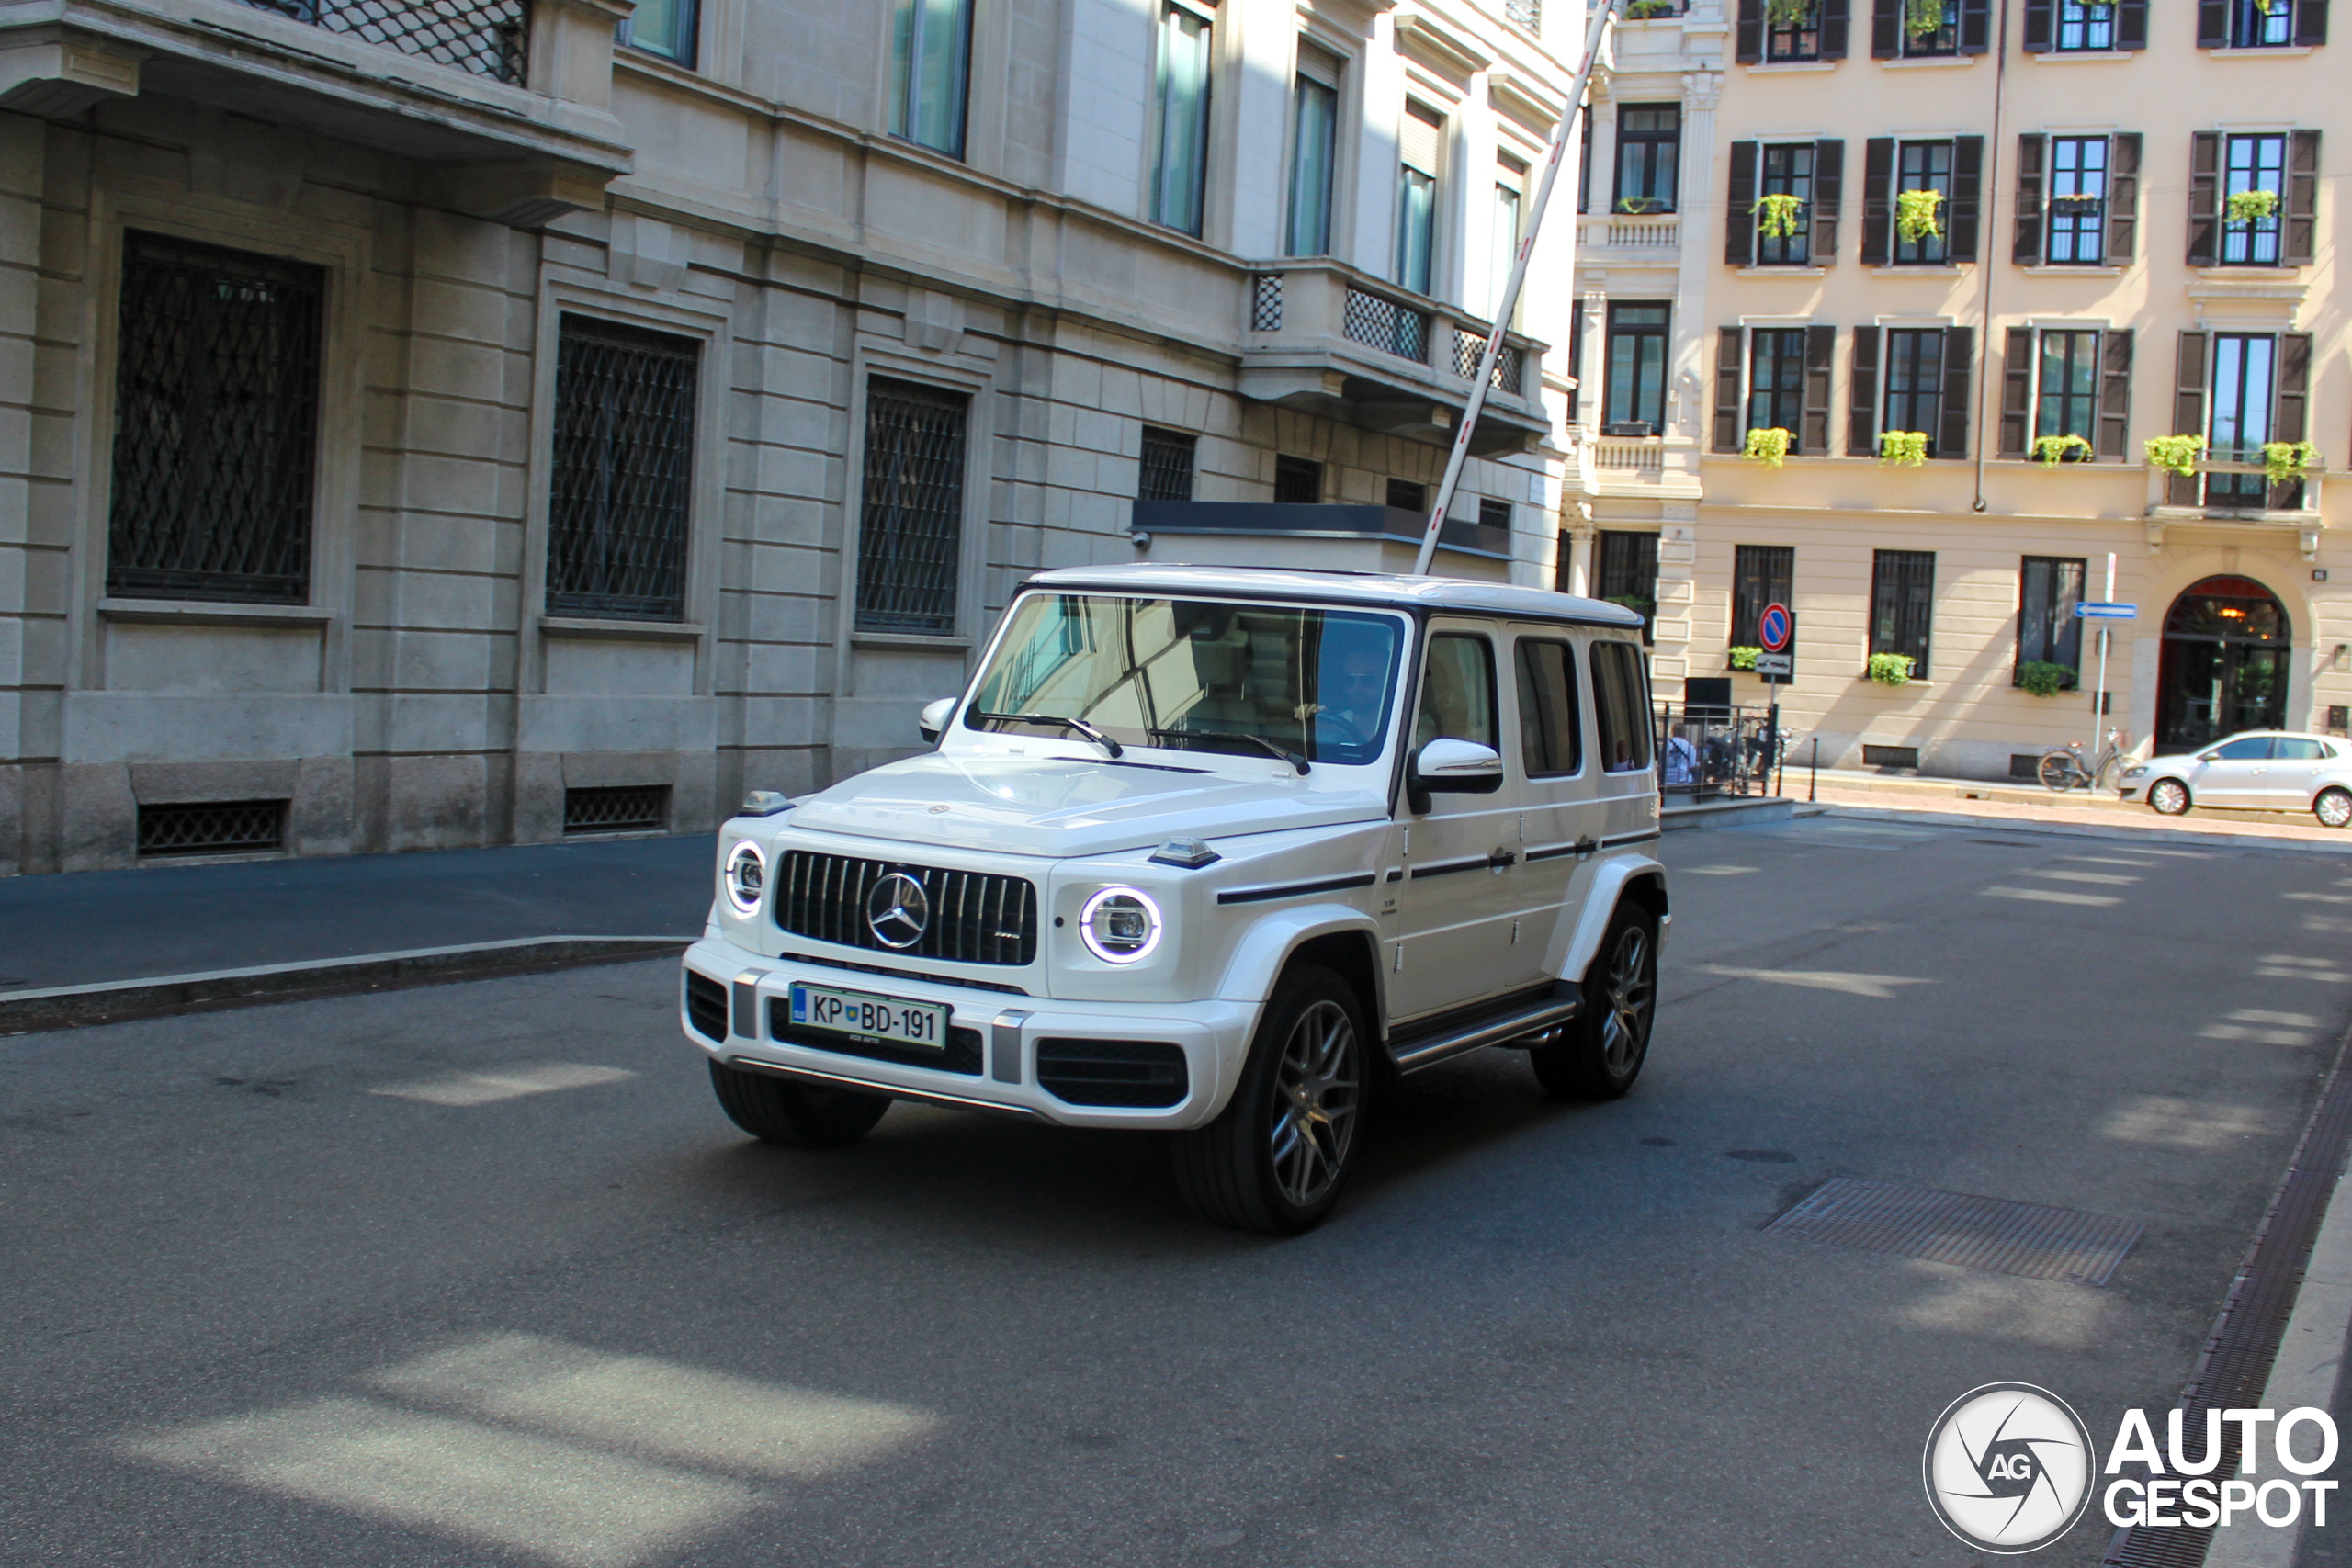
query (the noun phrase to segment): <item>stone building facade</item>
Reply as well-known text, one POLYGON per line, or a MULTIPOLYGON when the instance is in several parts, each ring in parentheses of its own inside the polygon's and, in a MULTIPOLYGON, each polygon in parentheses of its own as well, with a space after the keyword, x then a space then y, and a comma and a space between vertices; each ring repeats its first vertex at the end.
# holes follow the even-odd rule
POLYGON ((2098 636, 2076 630, 2074 602, 2108 596, 2137 604, 2136 620, 2110 623, 2107 719, 2139 750, 2184 748, 2245 727, 2344 730, 2352 695, 2352 498, 2333 477, 2352 425, 2352 329, 2336 305, 2352 118, 2330 84, 2327 6, 2313 0, 2153 7, 2134 0, 1699 0, 1686 10, 1622 24, 1597 90, 1579 254, 1581 385, 1569 581, 1653 605, 1658 694, 1727 677, 1743 705, 1771 694, 1732 655, 1757 645, 1759 606, 1786 598, 1799 624, 1783 719, 1830 762, 2002 778, 2050 746, 2093 736, 2098 636), (2185 477, 2152 466, 2145 441, 2178 435, 2205 443, 2185 477), (2259 448, 2307 443, 2312 471, 2274 483, 2259 448), (1746 456, 1751 431, 1780 429, 1793 442, 1779 467, 1746 456), (1915 679, 1896 686, 1865 678, 1873 654, 1911 657, 1915 679), (1884 438, 1901 432, 1917 449, 1890 459, 1884 438))
MULTIPOLYGON (((1434 486, 1544 149, 1563 110, 1581 17, 1530 0, 68 0, 0 28, 0 870, 29 873, 221 853, 343 853, 707 828, 750 786, 798 792, 912 748, 919 704, 956 689, 1013 584, 1034 568, 1136 557, 1132 505, 1339 502, 1408 512, 1434 486)), ((1488 570, 1548 581, 1556 568, 1568 301, 1537 289, 1519 315, 1456 513, 1488 570)))

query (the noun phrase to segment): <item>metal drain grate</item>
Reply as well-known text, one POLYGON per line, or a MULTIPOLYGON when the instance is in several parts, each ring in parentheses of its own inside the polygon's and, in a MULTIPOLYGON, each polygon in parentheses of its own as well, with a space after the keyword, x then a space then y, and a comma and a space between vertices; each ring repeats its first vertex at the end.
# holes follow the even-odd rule
POLYGON ((571 835, 665 829, 667 824, 670 785, 609 786, 569 788, 565 793, 564 833, 571 835))
POLYGON ((2102 1286, 2143 1232, 2139 1223, 2093 1213, 1892 1183, 1834 1177, 1766 1226, 1766 1232, 2023 1277, 2102 1286))
POLYGON ((138 856, 146 858, 281 851, 284 847, 288 801, 282 800, 147 805, 138 807, 138 856))

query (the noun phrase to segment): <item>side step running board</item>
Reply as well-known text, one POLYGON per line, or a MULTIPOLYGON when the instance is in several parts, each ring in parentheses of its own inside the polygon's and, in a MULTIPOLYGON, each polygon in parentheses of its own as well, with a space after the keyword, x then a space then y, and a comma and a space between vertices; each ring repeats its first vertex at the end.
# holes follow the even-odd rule
POLYGON ((1577 1000, 1547 1001, 1529 1010, 1414 1042, 1391 1052, 1400 1073, 1410 1074, 1467 1053, 1560 1026, 1574 1019, 1581 1010, 1577 1000))

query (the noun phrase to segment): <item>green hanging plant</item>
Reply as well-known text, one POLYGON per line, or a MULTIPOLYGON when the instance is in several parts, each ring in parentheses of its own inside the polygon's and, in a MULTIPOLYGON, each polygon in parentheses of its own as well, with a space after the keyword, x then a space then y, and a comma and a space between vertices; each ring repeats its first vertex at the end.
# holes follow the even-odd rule
POLYGON ((1804 207, 1804 198, 1792 194, 1768 194, 1761 197, 1750 209, 1758 216, 1759 235, 1767 239, 1786 239, 1793 236, 1804 207))
POLYGON ((1641 20, 1675 15, 1674 0, 1630 0, 1623 12, 1628 20, 1641 20))
POLYGON ((2273 484, 2288 482, 2301 478, 2311 469, 2319 466, 2321 459, 2316 447, 2309 442, 2270 442, 2261 446, 2267 479, 2273 484))
POLYGON ((1898 686, 1908 683, 1914 660, 1910 656, 1892 653, 1875 653, 1869 656, 1866 664, 1866 677, 1872 682, 1888 686, 1898 686))
POLYGON ((2175 435, 2148 438, 2143 442, 2147 461, 2152 466, 2183 477, 2193 477, 2197 471, 2197 463, 2207 444, 2203 435, 2175 435))
POLYGON ((2274 216, 2278 209, 2278 192, 2265 189, 2255 189, 2231 194, 2226 201, 2226 220, 2233 224, 2248 225, 2267 220, 2274 216))
POLYGON ((1773 468, 1781 468, 1792 443, 1792 434, 1784 428, 1751 428, 1747 433, 1743 456, 1773 468))
POLYGON ((2030 694, 2041 697, 2053 696, 2066 689, 2075 680, 2075 672, 2065 665, 2046 661, 2025 661, 2018 665, 2016 671, 2017 684, 2030 694))
POLYGON ((1615 209, 1619 214, 1642 215, 1665 210, 1666 203, 1662 197, 1646 196, 1620 197, 1615 203, 1615 209))
POLYGON ((1763 650, 1758 646, 1733 646, 1728 649, 1729 667, 1735 671, 1753 671, 1758 658, 1763 650))
POLYGON ((2079 434, 2039 436, 2033 443, 2033 455, 2044 468, 2055 468, 2073 452, 2078 451, 2086 457, 2092 456, 2093 450, 2090 443, 2079 434))
POLYGON ((1925 39, 1932 37, 1943 27, 1946 17, 1945 0, 1905 0, 1905 28, 1914 39, 1925 39))
POLYGON ((1880 461, 1894 466, 1923 466, 1927 458, 1928 434, 1924 432, 1885 431, 1880 435, 1880 461))
POLYGON ((1914 243, 1942 236, 1939 215, 1943 197, 1942 193, 1932 189, 1905 189, 1896 194, 1896 226, 1899 236, 1905 242, 1914 243))

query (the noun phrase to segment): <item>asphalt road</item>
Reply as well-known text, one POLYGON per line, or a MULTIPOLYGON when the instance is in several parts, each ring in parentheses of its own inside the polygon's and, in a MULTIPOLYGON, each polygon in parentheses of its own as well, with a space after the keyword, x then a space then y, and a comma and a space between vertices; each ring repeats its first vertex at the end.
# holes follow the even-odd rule
MULTIPOLYGON (((2104 1440, 2123 1407, 2173 1403, 2352 1011, 2352 860, 2302 852, 2149 850, 2081 839, 1818 820, 1668 839, 1677 908, 1657 1046, 1636 1093, 1607 1107, 1546 1102, 1518 1056, 1487 1052, 1415 1080, 1380 1123, 1362 1181, 1322 1231, 1281 1244, 1202 1229, 1182 1213, 1155 1144, 899 1106, 860 1148, 826 1156, 765 1150, 724 1122, 673 1021, 673 966, 661 962, 144 1022, 0 1043, 0 1556, 11 1564, 759 1565, 1076 1564, 1951 1564, 1980 1561, 1933 1521, 1918 1486, 1920 1443, 1942 1406, 1976 1383, 2023 1379, 2061 1392, 2104 1440), (2036 1281, 1760 1235, 1775 1213, 1841 1173, 2135 1218, 2147 1232, 2104 1289, 2036 1281)), ((2095 1563, 2109 1532, 2091 1521, 2036 1562, 2095 1563)))

